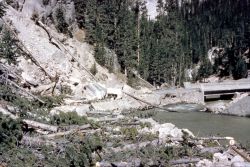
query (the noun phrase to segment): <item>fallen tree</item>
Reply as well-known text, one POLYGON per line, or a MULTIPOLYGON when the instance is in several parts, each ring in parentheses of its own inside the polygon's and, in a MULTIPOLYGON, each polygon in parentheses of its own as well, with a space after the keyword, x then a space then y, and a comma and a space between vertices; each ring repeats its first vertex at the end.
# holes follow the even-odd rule
POLYGON ((59 128, 57 126, 51 125, 46 124, 31 120, 23 119, 25 120, 22 120, 23 123, 28 125, 28 126, 33 128, 47 130, 45 131, 57 132, 59 128))
POLYGON ((155 108, 158 108, 165 111, 170 112, 174 112, 176 111, 172 111, 167 109, 153 104, 144 100, 134 96, 135 95, 132 95, 126 92, 122 91, 123 93, 135 99, 136 100, 144 103, 155 108))
POLYGON ((181 158, 183 159, 172 160, 168 163, 171 165, 176 165, 185 164, 196 163, 200 161, 200 158, 185 158, 187 159, 181 158))
POLYGON ((68 135, 78 132, 76 131, 81 131, 87 129, 87 128, 91 128, 91 125, 89 124, 85 124, 87 125, 82 125, 70 130, 62 132, 55 133, 42 136, 43 137, 47 139, 48 139, 64 136, 68 135))

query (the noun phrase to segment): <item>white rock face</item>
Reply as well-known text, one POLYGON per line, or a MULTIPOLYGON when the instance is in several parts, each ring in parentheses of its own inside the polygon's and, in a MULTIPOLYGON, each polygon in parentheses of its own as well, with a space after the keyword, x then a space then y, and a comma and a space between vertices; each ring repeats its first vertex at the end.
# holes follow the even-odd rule
MULTIPOLYGON (((124 82, 117 78, 117 76, 108 72, 108 70, 97 64, 97 70, 96 79, 98 80, 98 84, 94 84, 93 78, 90 75, 85 69, 89 70, 94 63, 96 63, 93 54, 93 47, 86 43, 76 40, 76 38, 69 38, 64 35, 57 32, 52 24, 44 25, 53 37, 52 40, 58 44, 59 48, 50 43, 48 35, 44 29, 35 24, 33 20, 30 19, 35 10, 40 16, 44 15, 45 17, 53 12, 53 11, 57 5, 57 1, 53 0, 49 5, 45 6, 43 5, 42 0, 20 0, 18 5, 23 6, 22 11, 18 11, 10 7, 7 11, 5 18, 17 32, 19 39, 31 54, 48 74, 53 77, 58 76, 59 80, 55 92, 60 93, 62 86, 69 86, 73 93, 72 96, 79 99, 101 99, 105 97, 106 93, 106 87, 117 87, 121 88, 124 82), (86 86, 91 82, 91 86, 87 86, 87 90, 85 90, 86 86), (99 84, 102 83, 102 86, 94 86, 99 84), (76 60, 78 61, 73 60, 72 55, 76 60)), ((31 87, 32 92, 46 92, 46 94, 51 94, 51 87, 42 87, 41 85, 49 85, 53 83, 38 66, 34 64, 31 60, 20 57, 18 67, 22 73, 23 81, 28 82, 35 86, 39 86, 37 88, 31 87), (45 90, 41 89, 45 88, 45 90)), ((70 13, 67 17, 67 21, 74 20, 71 16, 74 17, 73 3, 71 1, 67 1, 65 5, 65 10, 70 13)))

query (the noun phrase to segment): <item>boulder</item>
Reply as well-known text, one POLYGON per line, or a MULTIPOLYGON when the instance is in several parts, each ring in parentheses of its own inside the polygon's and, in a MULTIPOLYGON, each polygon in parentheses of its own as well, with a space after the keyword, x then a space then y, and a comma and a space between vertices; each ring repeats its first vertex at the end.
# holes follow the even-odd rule
POLYGON ((106 96, 107 90, 106 88, 105 88, 101 85, 97 83, 91 83, 89 84, 88 84, 83 87, 84 91, 84 94, 85 98, 93 100, 96 99, 96 100, 98 99, 102 99, 106 96))
POLYGON ((74 98, 79 99, 83 99, 91 101, 95 100, 99 100, 104 99, 107 93, 107 89, 103 86, 101 84, 97 83, 81 84, 80 81, 75 80, 75 82, 71 82, 76 84, 73 86, 71 86, 72 91, 73 91, 72 93, 74 97, 74 98))
POLYGON ((181 138, 183 135, 182 129, 177 128, 174 124, 170 123, 160 124, 152 122, 151 124, 152 126, 151 128, 147 128, 147 127, 142 129, 142 130, 138 131, 141 133, 149 133, 158 134, 158 135, 160 142, 165 142, 169 137, 172 138, 181 138))
POLYGON ((246 96, 242 98, 241 98, 234 103, 231 103, 228 108, 224 111, 222 113, 231 115, 242 116, 250 116, 250 109, 249 111, 250 105, 250 96, 246 96))
POLYGON ((233 155, 230 155, 226 152, 222 153, 215 153, 213 157, 213 165, 216 166, 230 166, 231 164, 230 158, 231 160, 232 156, 233 155))
POLYGON ((24 80, 30 84, 35 87, 39 86, 38 85, 37 81, 33 78, 31 77, 33 76, 26 74, 28 73, 23 72, 21 75, 24 80))
POLYGON ((231 161, 232 163, 237 162, 244 162, 244 160, 241 156, 237 155, 233 157, 231 161))

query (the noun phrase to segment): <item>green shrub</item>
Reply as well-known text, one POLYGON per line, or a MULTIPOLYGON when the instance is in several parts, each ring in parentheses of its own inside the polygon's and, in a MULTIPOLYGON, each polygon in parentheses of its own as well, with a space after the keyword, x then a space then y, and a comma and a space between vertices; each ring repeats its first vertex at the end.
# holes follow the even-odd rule
POLYGON ((76 112, 67 112, 69 113, 60 112, 60 114, 53 115, 53 117, 51 119, 51 124, 62 125, 60 126, 67 125, 77 125, 90 123, 89 122, 87 118, 83 116, 79 116, 76 112))
POLYGON ((0 113, 0 153, 4 152, 4 151, 15 147, 22 138, 22 135, 21 124, 19 120, 14 120, 8 117, 4 116, 0 113))
POLYGON ((72 91, 71 87, 67 85, 63 85, 61 89, 61 94, 66 95, 66 94, 71 95, 73 91, 72 91))
POLYGON ((17 62, 16 60, 19 55, 20 55, 22 51, 18 45, 18 41, 19 42, 11 32, 11 31, 4 27, 1 33, 2 33, 2 36, 0 42, 0 58, 3 58, 7 60, 8 64, 16 64, 17 62))
POLYGON ((135 128, 137 127, 129 127, 127 128, 122 128, 121 131, 123 135, 124 135, 126 140, 136 140, 136 139, 138 135, 139 134, 137 129, 135 128))
POLYGON ((104 46, 100 44, 96 44, 94 51, 95 51, 94 54, 95 59, 97 62, 98 63, 102 66, 105 66, 105 57, 104 56, 106 53, 104 46))

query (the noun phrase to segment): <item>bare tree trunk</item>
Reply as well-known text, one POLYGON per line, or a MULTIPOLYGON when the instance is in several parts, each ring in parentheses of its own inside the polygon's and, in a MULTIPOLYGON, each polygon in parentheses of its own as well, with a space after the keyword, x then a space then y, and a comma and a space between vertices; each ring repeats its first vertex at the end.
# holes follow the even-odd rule
POLYGON ((189 159, 185 159, 171 160, 169 163, 172 165, 187 164, 192 163, 196 163, 200 161, 200 159, 198 158, 187 158, 189 159))
POLYGON ((13 85, 17 88, 26 93, 30 96, 42 103, 44 104, 45 102, 39 98, 30 93, 16 84, 16 83, 6 78, 6 81, 13 85))
POLYGON ((137 19, 137 41, 138 39, 137 44, 137 64, 139 67, 140 61, 140 11, 139 11, 137 19))
POLYGON ((52 134, 42 136, 48 139, 59 137, 69 135, 75 133, 75 132, 83 130, 91 127, 91 125, 89 124, 85 124, 87 125, 78 126, 77 128, 69 130, 64 132, 60 132, 52 134))
POLYGON ((173 112, 175 111, 168 110, 165 108, 158 106, 146 101, 132 95, 123 91, 123 93, 124 93, 129 96, 133 98, 138 101, 140 101, 150 106, 152 106, 156 108, 158 108, 169 112, 173 112))
POLYGON ((58 131, 58 127, 56 126, 46 124, 30 120, 23 119, 25 120, 21 121, 27 124, 27 125, 34 128, 41 129, 53 132, 57 132, 58 131))

